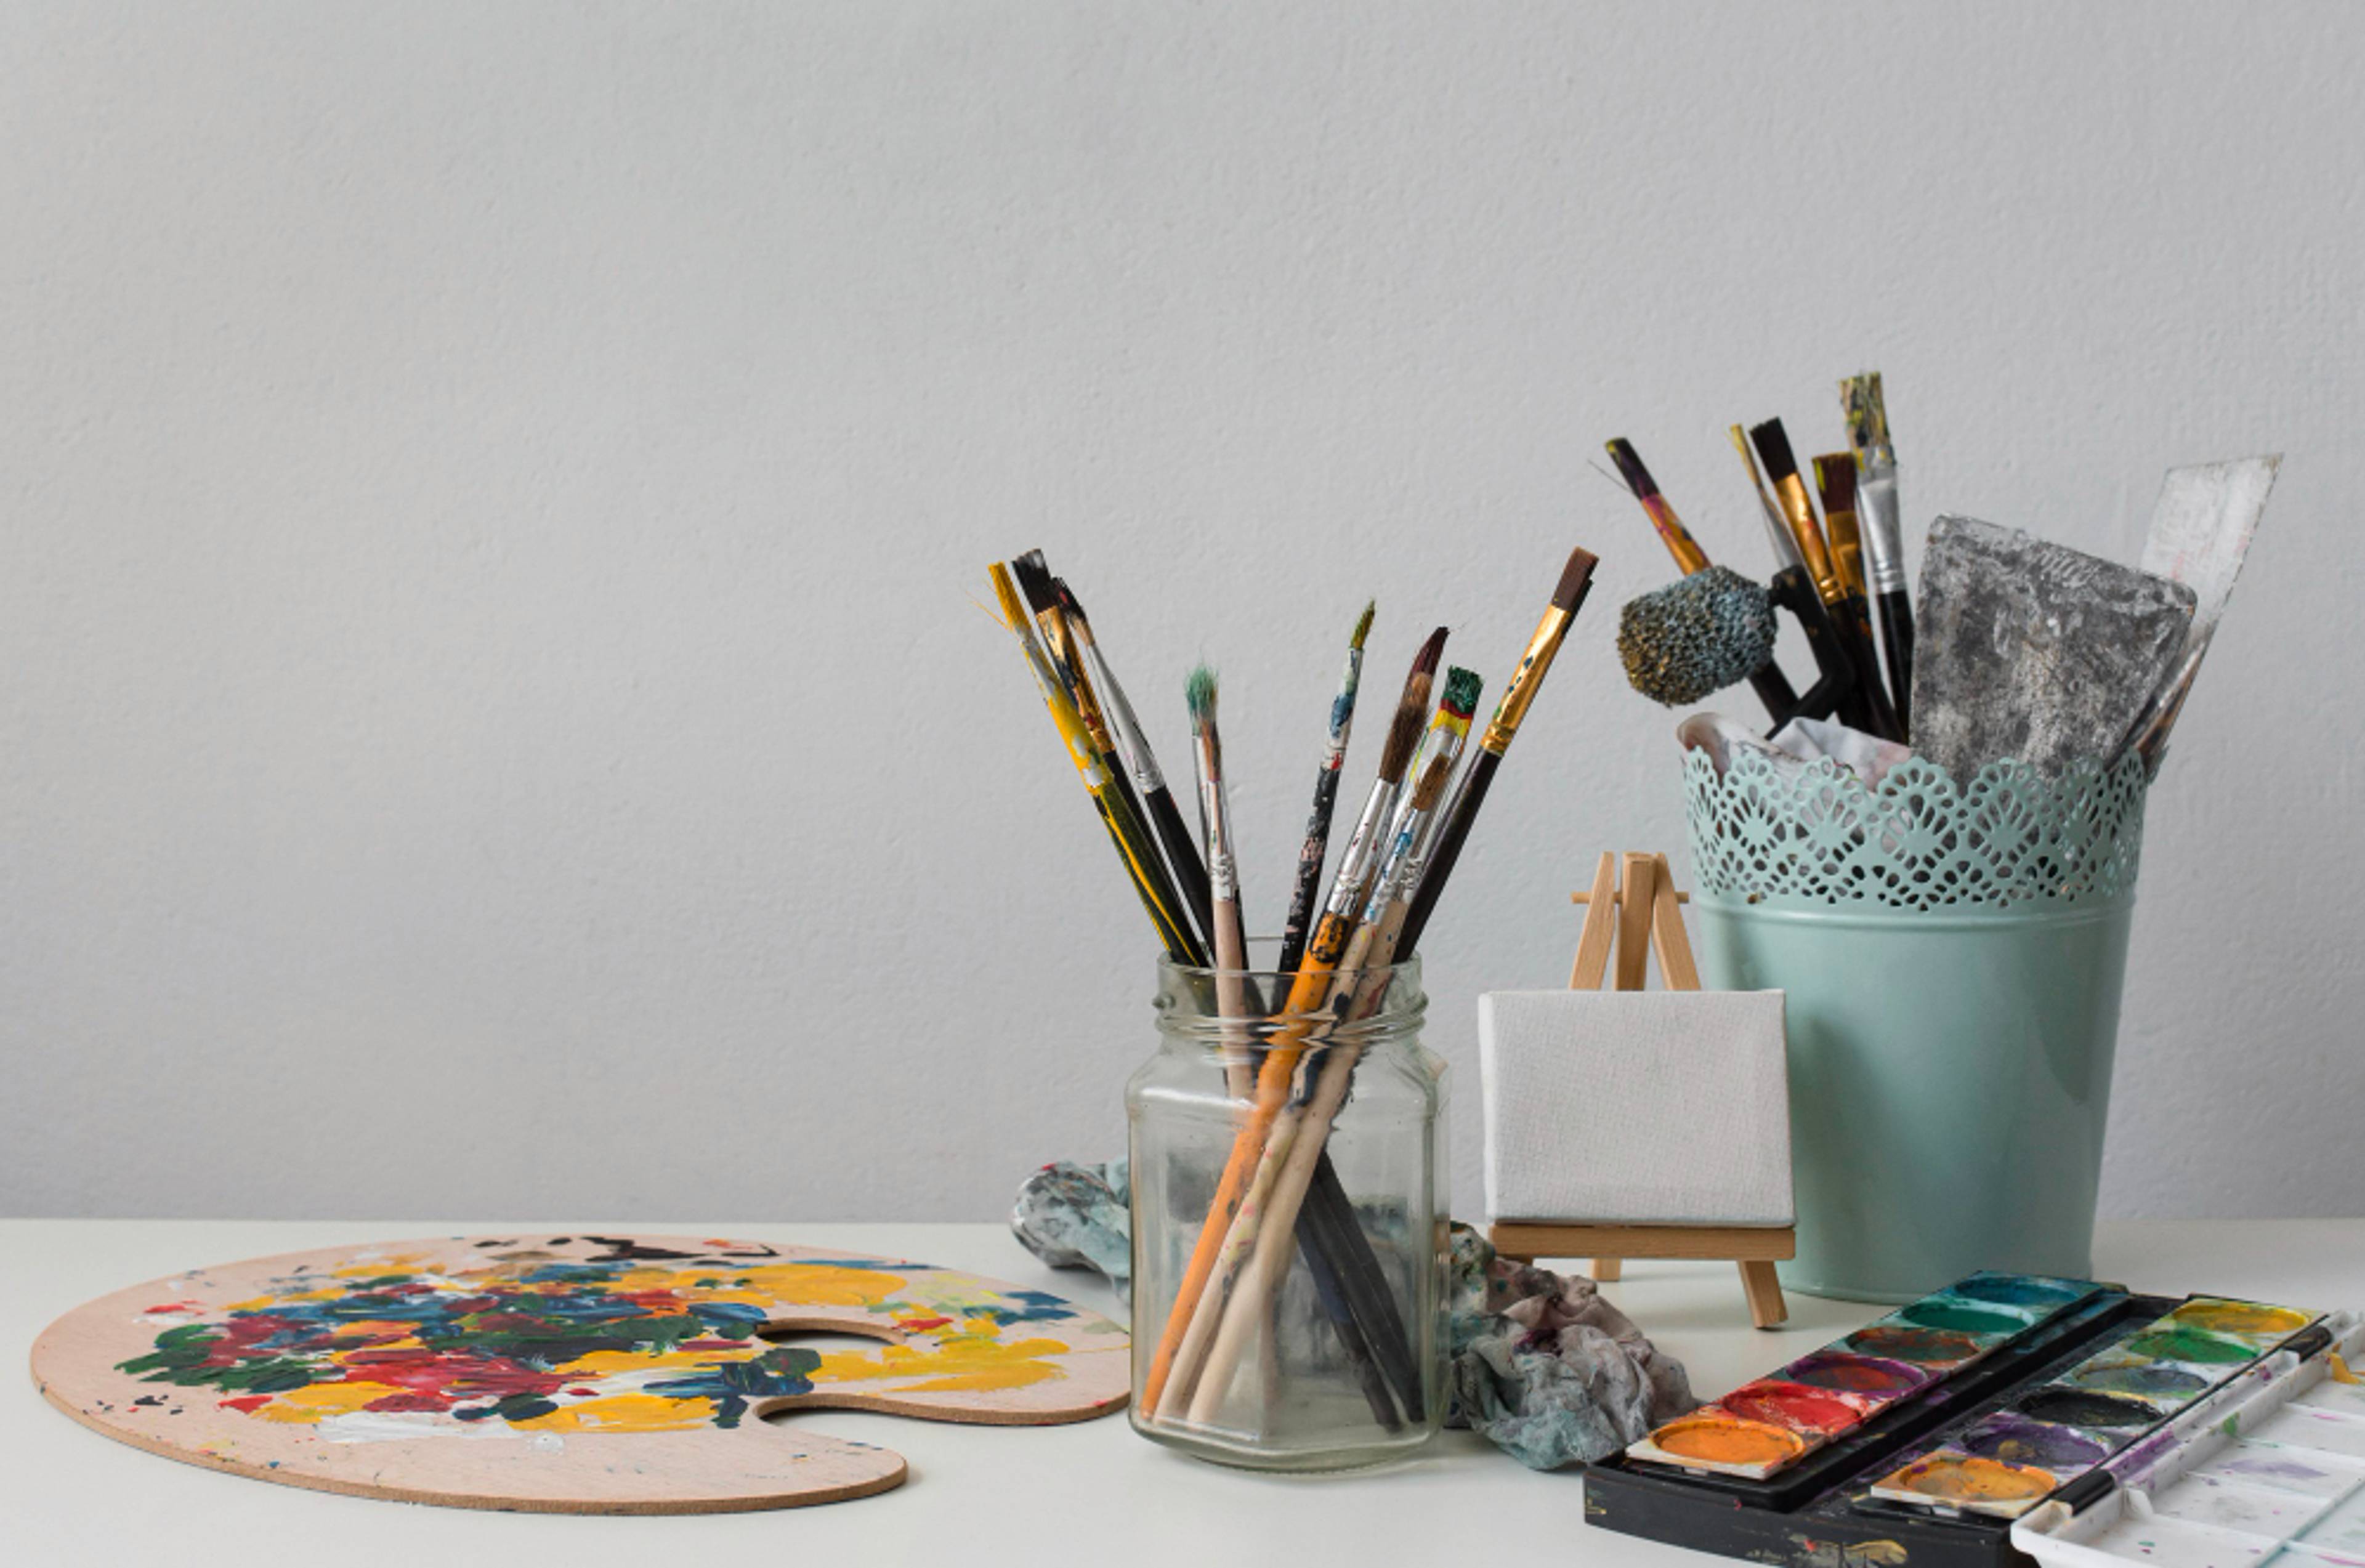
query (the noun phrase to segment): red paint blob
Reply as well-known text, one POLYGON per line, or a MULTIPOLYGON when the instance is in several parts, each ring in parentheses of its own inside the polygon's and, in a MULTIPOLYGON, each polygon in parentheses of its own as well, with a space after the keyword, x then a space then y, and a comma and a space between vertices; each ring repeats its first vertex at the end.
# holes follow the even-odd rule
POLYGON ((1864 1411, 1839 1395, 1825 1390, 1774 1380, 1762 1380, 1735 1390, 1716 1403, 1743 1417, 1780 1426, 1801 1432, 1828 1435, 1844 1430, 1864 1420, 1864 1411))

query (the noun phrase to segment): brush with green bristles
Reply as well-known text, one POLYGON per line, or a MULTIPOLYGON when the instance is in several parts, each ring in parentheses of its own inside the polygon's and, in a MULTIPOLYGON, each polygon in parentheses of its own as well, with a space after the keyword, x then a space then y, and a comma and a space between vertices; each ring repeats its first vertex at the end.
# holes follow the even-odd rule
POLYGON ((1330 707, 1327 734, 1285 924, 1277 970, 1283 974, 1294 972, 1302 958, 1316 914, 1339 787, 1357 700, 1365 642, 1375 615, 1375 600, 1366 604, 1354 626, 1340 684, 1330 707))
MULTIPOLYGON (((1227 1020, 1243 1020, 1252 1015, 1249 989, 1245 932, 1242 917, 1237 859, 1231 837, 1218 723, 1218 681, 1214 672, 1203 664, 1193 670, 1186 682, 1186 701, 1190 719, 1211 902, 1211 933, 1219 1012, 1227 1020)), ((1236 1097, 1245 1097, 1254 1083, 1245 1034, 1234 1048, 1228 1041, 1224 1059, 1227 1084, 1236 1097)))

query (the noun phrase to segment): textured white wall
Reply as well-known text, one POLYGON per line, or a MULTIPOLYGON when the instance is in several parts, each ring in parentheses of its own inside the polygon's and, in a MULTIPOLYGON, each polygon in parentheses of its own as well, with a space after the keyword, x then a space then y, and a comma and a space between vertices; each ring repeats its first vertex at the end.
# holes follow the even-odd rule
POLYGON ((1512 758, 1430 944, 1437 1045, 1458 1064, 1457 1190, 1476 1207, 1474 994, 1561 980, 1575 928, 1565 897, 1597 849, 1681 843, 1672 719, 1623 689, 1609 645, 1617 605, 1670 575, 1636 510, 1587 469, 1607 436, 1631 434, 1710 548, 1754 571, 1761 546, 1722 426, 1779 410, 1804 442, 1835 445, 1834 377, 1886 371, 1913 523, 1953 509, 2130 560, 2167 465, 2281 448, 2285 476, 2154 806, 2107 1165, 2114 1214, 2365 1213, 2354 897, 2365 877, 2357 668, 2365 385, 2365 13, 2348 6, 1765 6, 234 5, 14 5, 0 12, 0 1211, 30 1214, 990 1217, 1032 1163, 1117 1150, 1121 1082, 1152 1044, 1145 933, 1007 640, 970 605, 986 559, 1039 543, 1075 581, 1179 766, 1181 677, 1201 655, 1220 663, 1256 923, 1274 924, 1341 633, 1376 592, 1375 685, 1387 687, 1429 624, 1498 683, 1571 543, 1605 558, 1594 600, 1512 758))

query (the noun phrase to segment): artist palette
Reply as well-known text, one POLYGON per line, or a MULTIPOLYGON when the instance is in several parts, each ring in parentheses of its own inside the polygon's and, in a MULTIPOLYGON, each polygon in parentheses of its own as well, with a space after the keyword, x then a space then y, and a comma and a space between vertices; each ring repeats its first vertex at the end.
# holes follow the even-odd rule
MULTIPOLYGON (((2221 1296, 2146 1297, 2087 1282, 1986 1272, 1956 1282, 1656 1429, 1587 1475, 1587 1521, 1605 1528, 1796 1568, 1829 1568, 1860 1546, 1885 1568, 1991 1564, 2010 1561, 2012 1520, 2107 1485, 2114 1465, 2147 1457, 2224 1400, 2327 1345, 2330 1331, 2313 1312, 2221 1296)), ((2365 1477, 2365 1398, 2337 1429, 2315 1413, 2292 1418, 2327 1428, 2317 1441, 2326 1454, 2365 1477)), ((2236 1556, 2178 1568, 2231 1568, 2264 1558, 2236 1556)))
POLYGON ((917 1262, 815 1248, 671 1237, 504 1235, 348 1247, 194 1270, 90 1302, 50 1325, 33 1347, 34 1375, 53 1405, 103 1434, 164 1456, 289 1485, 447 1506, 577 1513, 680 1513, 776 1507, 868 1495, 901 1484, 905 1462, 889 1449, 762 1419, 776 1409, 856 1409, 958 1422, 1023 1426, 1084 1419, 1124 1406, 1129 1379, 1128 1337, 1111 1320, 1047 1293, 917 1262), (817 1349, 785 1338, 804 1331, 857 1336, 875 1347, 817 1349))

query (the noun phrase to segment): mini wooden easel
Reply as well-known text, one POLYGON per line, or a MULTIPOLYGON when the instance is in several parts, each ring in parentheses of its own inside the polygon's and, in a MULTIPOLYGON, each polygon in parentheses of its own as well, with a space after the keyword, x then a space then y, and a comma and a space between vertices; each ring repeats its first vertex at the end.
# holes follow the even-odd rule
MULTIPOLYGON (((1784 1323, 1788 1314, 1773 1262, 1795 1257, 1795 1226, 1667 1226, 1512 1221, 1491 1225, 1489 1238, 1497 1253, 1519 1260, 1591 1256, 1594 1278, 1607 1282, 1620 1279, 1623 1258, 1735 1260, 1754 1324, 1763 1329, 1784 1323)), ((1701 984, 1678 906, 1688 898, 1676 890, 1665 857, 1629 852, 1623 856, 1623 889, 1617 856, 1602 853, 1591 890, 1572 894, 1573 902, 1587 905, 1570 980, 1571 989, 1601 990, 1615 946, 1615 990, 1645 990, 1650 954, 1655 950, 1666 990, 1699 991, 1701 984)))

